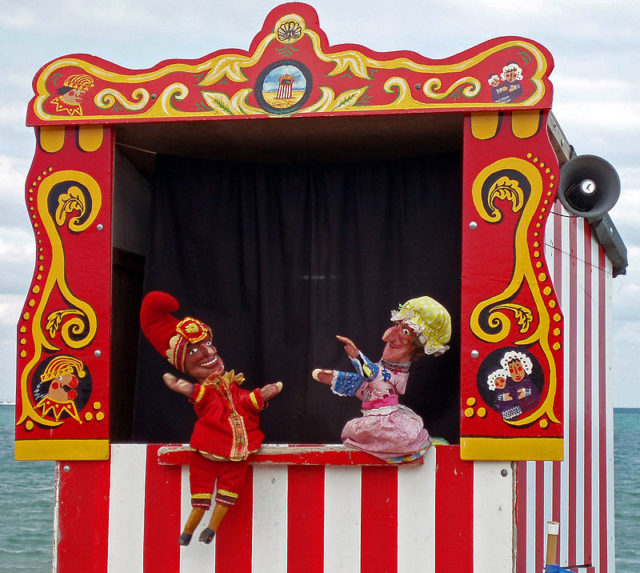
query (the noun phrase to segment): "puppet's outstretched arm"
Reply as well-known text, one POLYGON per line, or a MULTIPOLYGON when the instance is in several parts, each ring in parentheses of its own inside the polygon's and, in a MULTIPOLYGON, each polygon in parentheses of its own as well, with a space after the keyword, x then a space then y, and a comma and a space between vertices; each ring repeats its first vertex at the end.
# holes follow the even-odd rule
POLYGON ((348 338, 340 335, 336 335, 336 339, 344 344, 344 349, 348 356, 352 359, 357 357, 361 353, 355 344, 348 338))
POLYGON ((172 390, 188 397, 190 397, 193 391, 195 385, 183 379, 180 379, 170 373, 166 373, 163 375, 163 379, 166 385, 172 390))
POLYGON ((263 387, 259 390, 262 399, 266 402, 270 400, 280 393, 283 387, 283 383, 280 381, 274 383, 268 384, 263 387))
POLYGON ((313 371, 312 376, 317 381, 331 386, 332 391, 337 394, 343 396, 353 396, 363 383, 367 380, 373 379, 377 374, 379 369, 377 365, 367 358, 356 346, 351 340, 338 334, 336 338, 344 344, 344 348, 356 370, 355 374, 336 370, 317 369, 313 371))

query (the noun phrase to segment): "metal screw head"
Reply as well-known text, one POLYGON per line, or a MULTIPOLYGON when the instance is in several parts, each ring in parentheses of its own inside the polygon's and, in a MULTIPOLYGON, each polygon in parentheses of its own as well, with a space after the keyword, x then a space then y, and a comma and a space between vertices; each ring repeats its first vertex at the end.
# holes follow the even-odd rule
POLYGON ((96 228, 97 228, 98 231, 102 231, 104 228, 103 224, 98 224, 96 228))
POLYGON ((501 472, 500 471, 502 477, 507 477, 508 475, 508 470, 506 469, 502 469, 501 472))
POLYGON ((101 351, 99 350, 95 350, 94 352, 94 356, 98 358, 101 356, 101 351))
POLYGON ((471 357, 474 358, 478 358, 479 356, 479 352, 475 349, 471 351, 471 357))
POLYGON ((469 228, 472 230, 476 230, 478 227, 478 223, 474 221, 473 221, 469 223, 469 228))

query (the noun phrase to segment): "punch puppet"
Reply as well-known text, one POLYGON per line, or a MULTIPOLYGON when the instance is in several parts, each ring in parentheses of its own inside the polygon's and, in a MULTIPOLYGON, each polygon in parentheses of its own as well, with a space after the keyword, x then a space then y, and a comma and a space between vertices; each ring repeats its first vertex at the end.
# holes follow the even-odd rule
POLYGON ((240 388, 245 376, 226 370, 222 359, 213 343, 213 333, 208 325, 195 318, 189 317, 179 320, 171 314, 179 310, 179 302, 167 293, 153 290, 144 298, 141 309, 141 327, 144 334, 157 351, 166 358, 173 366, 193 379, 193 383, 166 372, 163 377, 165 384, 172 390, 187 397, 192 404, 198 417, 191 436, 190 445, 192 449, 189 466, 192 511, 179 538, 179 545, 189 545, 195 529, 210 506, 215 490, 215 503, 210 521, 199 537, 200 542, 210 543, 227 510, 234 505, 247 475, 249 454, 258 450, 264 437, 259 425, 259 414, 266 406, 268 401, 280 393, 283 384, 279 381, 251 391, 240 388))
POLYGON ((362 401, 362 417, 348 421, 342 430, 342 440, 345 445, 365 451, 390 463, 399 463, 420 458, 431 444, 431 440, 420 416, 407 407, 399 404, 399 395, 405 394, 411 363, 427 355, 436 357, 447 350, 451 335, 451 321, 449 313, 442 305, 430 297, 424 296, 407 301, 391 314, 392 325, 384 332, 382 339, 385 344, 380 361, 375 364, 363 354, 349 338, 338 336, 355 369, 354 373, 319 369, 313 371, 312 378, 330 386, 334 393, 341 396, 355 396, 362 401))

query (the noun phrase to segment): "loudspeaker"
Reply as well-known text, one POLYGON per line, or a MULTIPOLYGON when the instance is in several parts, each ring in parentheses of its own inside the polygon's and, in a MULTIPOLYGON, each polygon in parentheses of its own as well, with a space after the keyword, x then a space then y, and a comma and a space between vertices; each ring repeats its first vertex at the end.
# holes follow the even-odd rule
POLYGON ((620 179, 615 169, 605 159, 592 155, 580 155, 569 160, 561 169, 558 196, 566 210, 575 215, 583 217, 590 221, 599 219, 613 207, 619 198, 620 190, 620 179))

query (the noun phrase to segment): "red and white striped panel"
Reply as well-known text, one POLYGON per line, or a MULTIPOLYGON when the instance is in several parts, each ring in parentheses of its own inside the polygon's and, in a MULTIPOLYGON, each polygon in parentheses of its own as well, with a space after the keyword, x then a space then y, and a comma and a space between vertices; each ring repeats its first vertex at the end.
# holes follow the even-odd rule
POLYGON ((63 462, 58 465, 56 559, 57 572, 160 573, 164 572, 355 573, 404 573, 513 571, 513 473, 509 462, 461 462, 458 446, 439 446, 429 449, 422 465, 395 467, 388 466, 254 464, 237 505, 227 514, 212 545, 199 544, 196 533, 190 547, 180 548, 176 542, 190 508, 187 466, 158 465, 158 445, 112 445, 110 462, 63 462))
POLYGON ((593 568, 582 571, 604 573, 615 571, 613 480, 613 412, 606 381, 610 370, 607 360, 608 322, 612 274, 611 263, 583 218, 570 216, 557 202, 548 221, 545 240, 547 261, 564 316, 564 397, 565 449, 563 462, 520 462, 517 469, 518 529, 518 573, 538 573, 542 571, 545 552, 544 523, 551 520, 560 522, 558 562, 563 566, 591 564, 593 568))

